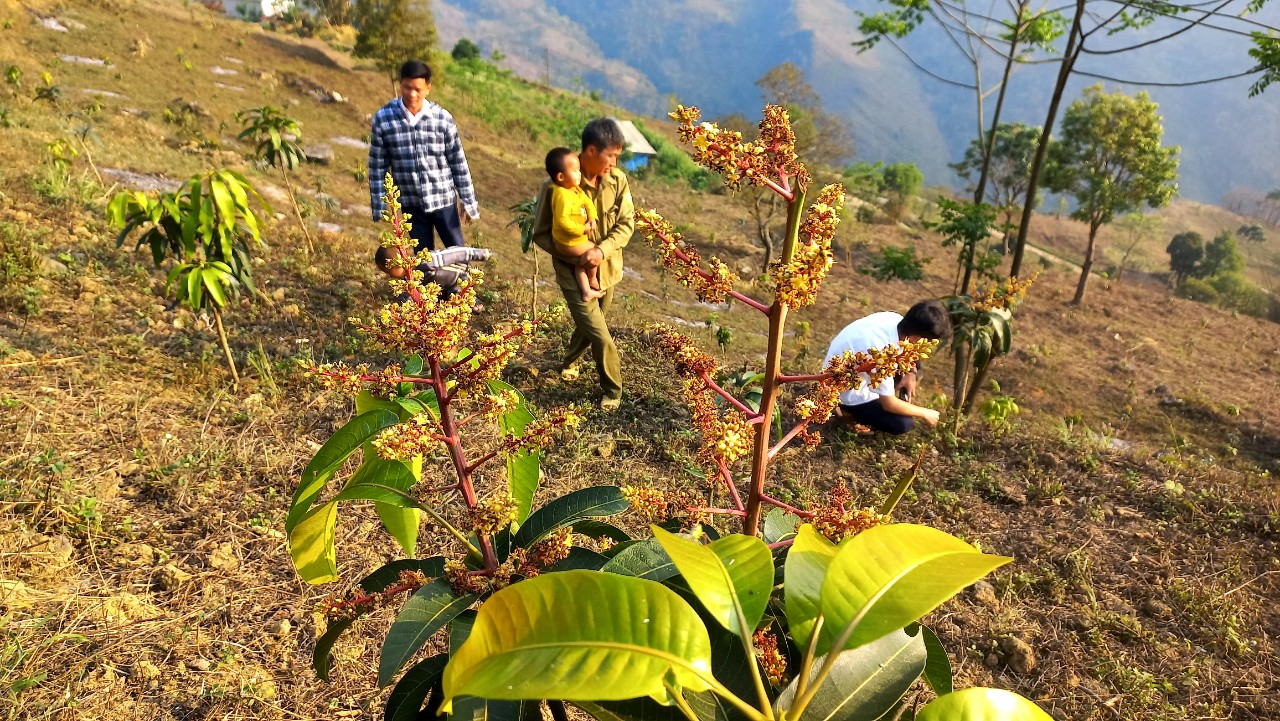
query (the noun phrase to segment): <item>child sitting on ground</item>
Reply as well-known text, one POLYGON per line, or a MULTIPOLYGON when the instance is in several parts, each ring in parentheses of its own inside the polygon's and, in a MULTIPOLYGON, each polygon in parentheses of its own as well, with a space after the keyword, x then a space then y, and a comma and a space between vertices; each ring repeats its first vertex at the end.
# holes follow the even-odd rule
MULTIPOLYGON (((594 203, 580 186, 582 176, 578 157, 569 148, 559 147, 550 151, 546 157, 545 164, 546 170, 554 186, 551 193, 552 235, 558 254, 564 258, 576 260, 596 246, 589 236, 595 231, 597 214, 594 203)), ((585 268, 576 264, 575 273, 585 303, 605 296, 599 285, 598 267, 585 268)))
MULTIPOLYGON (((489 249, 460 246, 430 251, 430 259, 418 265, 418 270, 424 273, 423 284, 436 283, 441 289, 441 298, 446 300, 457 293, 459 282, 467 275, 470 263, 488 260, 492 254, 489 249)), ((375 261, 379 269, 392 278, 401 279, 406 278, 407 268, 399 265, 391 265, 390 259, 394 249, 380 246, 375 255, 375 261)))

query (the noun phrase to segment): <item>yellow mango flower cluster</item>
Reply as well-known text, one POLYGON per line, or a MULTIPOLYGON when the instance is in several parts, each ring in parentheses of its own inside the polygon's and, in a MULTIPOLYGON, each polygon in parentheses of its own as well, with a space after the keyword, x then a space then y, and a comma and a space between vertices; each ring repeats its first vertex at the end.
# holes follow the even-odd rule
POLYGON ((754 443, 754 431, 746 416, 738 409, 728 409, 722 413, 715 400, 714 395, 704 380, 691 378, 684 381, 683 396, 692 416, 692 423, 701 436, 702 444, 696 456, 703 469, 709 476, 718 477, 720 462, 727 466, 751 451, 754 443))
POLYGON ((873 508, 852 508, 852 498, 846 486, 842 483, 829 494, 830 503, 813 509, 814 516, 810 521, 816 530, 834 543, 838 543, 845 538, 850 537, 870 528, 885 523, 887 518, 873 508))
POLYGON ((657 352, 673 364, 675 372, 680 376, 687 379, 700 379, 702 375, 714 373, 719 365, 714 358, 700 350, 689 337, 664 324, 654 324, 648 327, 652 338, 651 344, 657 352))
POLYGON ((576 408, 554 408, 525 425, 520 435, 510 434, 504 440, 505 451, 510 454, 538 451, 548 447, 555 441, 555 432, 561 429, 576 428, 584 418, 576 408))
POLYGON ((800 227, 800 234, 790 261, 775 263, 769 271, 778 301, 794 309, 811 305, 815 300, 822 281, 833 265, 834 258, 831 247, 844 203, 844 188, 837 183, 823 188, 817 200, 810 208, 800 227))
POLYGON ((308 361, 301 361, 305 377, 319 382, 324 389, 329 390, 336 389, 349 394, 355 395, 360 393, 365 387, 365 378, 368 374, 369 364, 362 364, 352 367, 340 362, 336 363, 314 364, 308 361))
POLYGON ((367 324, 356 318, 349 321, 364 332, 378 345, 389 350, 445 361, 455 359, 466 340, 468 327, 476 300, 477 289, 483 282, 482 272, 472 268, 468 277, 459 284, 459 291, 446 301, 438 297, 439 288, 433 283, 422 286, 415 280, 404 281, 409 289, 410 296, 406 301, 385 305, 377 318, 367 324))
POLYGON ((429 579, 419 570, 402 570, 395 583, 378 593, 368 593, 358 586, 354 588, 343 598, 330 598, 322 600, 317 606, 317 611, 331 621, 354 619, 375 609, 385 606, 402 594, 412 594, 428 583, 429 579))
POLYGON ((536 575, 535 569, 544 569, 568 557, 574 545, 571 528, 563 528, 554 532, 549 536, 531 547, 528 557, 528 569, 522 569, 522 576, 536 575))
POLYGON ((639 515, 646 521, 650 523, 659 523, 664 522, 670 518, 671 505, 666 493, 656 488, 625 485, 620 487, 620 491, 630 504, 630 509, 639 515))
POLYGON ((519 394, 513 389, 504 389, 479 397, 479 407, 476 411, 489 421, 498 422, 503 415, 509 412, 519 405, 521 399, 519 394))
POLYGON ((380 457, 386 460, 405 460, 429 453, 443 442, 440 425, 430 412, 423 412, 415 415, 409 420, 384 429, 371 443, 380 457))
POLYGON ((917 362, 928 357, 938 344, 937 340, 921 339, 917 341, 903 340, 897 344, 855 353, 848 351, 831 359, 824 372, 831 374, 830 383, 837 389, 858 389, 867 381, 873 386, 886 379, 912 371, 917 362))
POLYGON ((676 232, 672 224, 655 211, 642 209, 635 212, 637 225, 644 234, 648 243, 656 249, 660 261, 675 277, 680 284, 695 291, 701 301, 713 303, 722 302, 739 277, 719 259, 713 256, 708 263, 708 270, 702 270, 700 252, 684 240, 682 234, 676 232))
POLYGON ((518 519, 518 507, 514 500, 504 492, 492 494, 486 498, 480 500, 469 511, 472 529, 480 536, 491 536, 508 527, 518 519))
POLYGON ((782 687, 788 679, 786 657, 780 652, 777 635, 768 629, 762 629, 755 632, 753 639, 756 655, 770 682, 776 687, 782 687))
POLYGON ((721 175, 730 189, 739 190, 745 182, 755 186, 764 186, 769 181, 785 181, 790 179, 800 186, 808 185, 811 176, 795 154, 795 138, 786 108, 770 104, 765 108, 758 139, 744 143, 741 133, 721 128, 714 123, 700 122, 701 112, 697 107, 678 106, 669 116, 678 124, 677 131, 680 139, 693 147, 695 161, 721 175))
POLYGON ((977 313, 981 314, 997 308, 1012 311, 1025 297, 1030 288, 1038 278, 1039 271, 1029 278, 1020 279, 1015 276, 1007 279, 1002 283, 989 285, 982 289, 980 297, 974 304, 974 308, 977 313))
POLYGON ((834 412, 839 402, 839 395, 842 390, 829 380, 817 382, 812 389, 798 398, 794 404, 793 409, 797 416, 814 423, 825 423, 834 412))

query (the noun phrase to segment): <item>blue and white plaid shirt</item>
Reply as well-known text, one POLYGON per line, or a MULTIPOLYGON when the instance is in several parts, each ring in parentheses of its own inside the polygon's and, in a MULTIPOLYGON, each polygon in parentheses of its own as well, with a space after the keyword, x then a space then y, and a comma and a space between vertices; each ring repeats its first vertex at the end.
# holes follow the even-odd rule
POLYGON ((385 174, 389 169, 401 194, 401 202, 427 213, 449 207, 460 197, 467 215, 473 219, 479 218, 479 206, 455 123, 450 113, 434 103, 425 100, 423 110, 411 121, 401 99, 394 99, 382 107, 374 116, 372 121, 368 164, 372 214, 377 221, 385 207, 382 197, 385 174))

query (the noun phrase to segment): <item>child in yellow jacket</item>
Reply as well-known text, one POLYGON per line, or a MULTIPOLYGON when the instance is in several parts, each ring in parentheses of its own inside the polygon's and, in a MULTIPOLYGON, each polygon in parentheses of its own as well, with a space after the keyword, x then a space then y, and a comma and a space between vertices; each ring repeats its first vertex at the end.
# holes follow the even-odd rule
MULTIPOLYGON (((545 164, 546 170, 554 186, 551 190, 552 234, 558 253, 566 258, 578 259, 597 245, 589 237, 596 229, 597 212, 594 204, 580 185, 582 176, 578 157, 569 148, 555 148, 547 154, 545 164)), ((604 297, 604 292, 600 290, 597 267, 585 268, 579 265, 574 269, 585 303, 604 297)))

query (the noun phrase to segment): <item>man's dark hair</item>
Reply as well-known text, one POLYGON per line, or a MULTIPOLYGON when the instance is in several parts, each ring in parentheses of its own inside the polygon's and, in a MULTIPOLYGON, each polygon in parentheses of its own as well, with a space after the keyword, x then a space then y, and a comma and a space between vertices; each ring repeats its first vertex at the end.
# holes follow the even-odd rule
POLYGON ((402 65, 400 71, 400 80, 416 79, 420 78, 429 83, 431 82, 432 74, 431 68, 424 62, 417 60, 409 60, 402 65))
POLYGON ((554 181, 559 173, 564 172, 566 164, 566 158, 574 153, 569 148, 563 147, 558 147, 549 151, 545 159, 545 168, 550 179, 554 181))
POLYGON ((616 147, 621 148, 625 146, 625 138, 619 125, 611 118, 597 118, 588 122, 582 132, 581 140, 583 151, 589 146, 601 151, 616 147))
POLYGON ((897 327, 900 337, 919 336, 923 338, 945 342, 951 337, 952 332, 949 314, 944 305, 936 300, 925 300, 917 303, 910 308, 899 323, 897 327))

